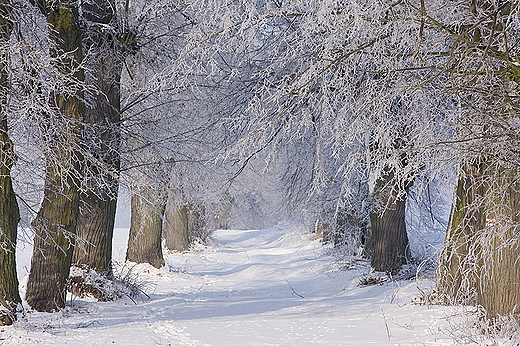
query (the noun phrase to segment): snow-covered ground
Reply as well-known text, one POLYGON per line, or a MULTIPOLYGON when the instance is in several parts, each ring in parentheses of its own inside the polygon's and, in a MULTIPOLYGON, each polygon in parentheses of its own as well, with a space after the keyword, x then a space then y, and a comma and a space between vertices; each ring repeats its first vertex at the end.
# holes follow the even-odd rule
MULTIPOLYGON (((26 321, 19 322, 14 326, 0 328, 0 345, 19 344, 62 345, 403 345, 453 345, 458 326, 463 319, 454 307, 415 305, 411 301, 423 290, 432 284, 429 278, 401 281, 366 287, 358 287, 359 278, 368 271, 368 266, 362 264, 353 269, 341 270, 342 264, 329 255, 319 242, 290 229, 279 227, 263 230, 220 230, 213 233, 214 240, 205 246, 200 245, 188 253, 165 254, 167 265, 159 270, 147 265, 139 265, 134 268, 149 284, 148 297, 138 298, 135 305, 129 298, 113 302, 98 302, 87 299, 76 299, 63 311, 55 314, 30 312, 26 321)), ((114 259, 124 260, 127 229, 117 229, 115 234, 114 259)), ((30 263, 30 249, 26 247, 18 252, 22 291, 27 280, 26 271, 30 263)))

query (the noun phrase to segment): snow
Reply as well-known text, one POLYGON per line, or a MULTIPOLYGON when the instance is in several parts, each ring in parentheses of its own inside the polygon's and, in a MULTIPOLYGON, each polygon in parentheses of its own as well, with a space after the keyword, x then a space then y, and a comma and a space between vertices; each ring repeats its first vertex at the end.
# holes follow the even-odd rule
MULTIPOLYGON (((90 299, 75 298, 62 312, 52 313, 29 312, 26 321, 20 321, 14 326, 0 328, 0 345, 23 344, 56 345, 359 345, 451 345, 455 342, 449 333, 455 328, 457 312, 454 307, 416 305, 411 302, 419 293, 418 287, 426 290, 432 283, 430 278, 392 282, 366 287, 358 287, 359 278, 370 270, 366 264, 361 264, 352 269, 340 270, 343 264, 328 254, 327 248, 310 236, 282 226, 264 230, 221 230, 214 232, 212 241, 205 245, 199 244, 187 253, 165 253, 166 266, 160 269, 141 264, 133 267, 148 284, 148 295, 137 299, 135 305, 129 298, 113 302, 97 302, 90 299)), ((115 229, 114 259, 123 261, 128 229, 115 229)), ((29 268, 31 251, 27 246, 19 249, 18 255, 22 292, 27 279, 25 267, 29 268)))

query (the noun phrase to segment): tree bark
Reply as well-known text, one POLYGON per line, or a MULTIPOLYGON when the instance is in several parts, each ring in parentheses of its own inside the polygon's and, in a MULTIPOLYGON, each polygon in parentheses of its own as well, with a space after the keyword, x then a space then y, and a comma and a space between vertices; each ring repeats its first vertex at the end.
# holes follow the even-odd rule
POLYGON ((166 248, 172 251, 178 251, 180 252, 188 250, 190 245, 188 231, 188 213, 186 204, 180 206, 170 199, 167 204, 165 211, 165 221, 163 225, 163 233, 165 240, 165 244, 166 248))
MULTIPOLYGON (((79 193, 78 189, 82 158, 79 148, 81 129, 80 123, 83 119, 84 109, 82 92, 78 91, 75 96, 54 94, 54 106, 63 118, 66 128, 54 129, 65 134, 60 138, 54 138, 46 153, 47 163, 43 202, 37 215, 32 224, 35 233, 33 254, 31 262, 31 269, 27 286, 26 300, 36 311, 53 311, 64 307, 66 295, 65 287, 69 272, 74 246, 74 239, 79 211, 79 193), (63 137, 68 140, 63 143, 63 137)), ((51 53, 54 57, 60 56, 60 52, 64 52, 66 56, 58 67, 64 76, 72 74, 77 81, 84 81, 84 75, 78 64, 83 60, 81 31, 78 21, 78 10, 67 3, 58 3, 51 9, 43 9, 49 25, 54 31, 53 37, 56 48, 52 48, 51 53)))
MULTIPOLYGON (((77 235, 82 244, 76 244, 74 252, 73 263, 81 265, 87 265, 95 270, 99 273, 103 273, 110 277, 112 270, 112 246, 113 234, 117 201, 116 197, 111 193, 110 194, 105 191, 98 191, 94 192, 83 192, 80 197, 82 205, 82 210, 78 218, 77 235)), ((117 191, 112 192, 117 194, 117 191)))
POLYGON ((437 273, 439 290, 442 295, 457 303, 474 303, 479 274, 478 266, 474 265, 475 258, 470 260, 468 256, 473 252, 472 248, 476 243, 477 233, 485 227, 485 217, 483 207, 479 205, 487 190, 483 177, 484 173, 482 164, 465 164, 462 168, 455 193, 445 244, 441 254, 437 273))
POLYGON ((162 219, 164 212, 164 203, 161 201, 156 207, 150 205, 138 195, 134 194, 131 198, 131 225, 130 229, 127 249, 126 260, 138 263, 148 263, 157 268, 163 267, 164 263, 162 248, 162 219))
POLYGON ((464 164, 455 194, 447 237, 440 258, 437 275, 437 287, 440 294, 450 302, 479 304, 486 310, 488 318, 493 318, 513 312, 520 302, 520 265, 518 261, 519 244, 517 239, 520 228, 520 186, 517 169, 498 169, 481 159, 472 164, 464 164))
MULTIPOLYGON (((22 310, 21 300, 18 289, 18 282, 15 256, 17 239, 17 227, 20 220, 19 208, 13 188, 10 173, 16 159, 12 143, 9 137, 7 117, 4 109, 7 102, 9 61, 9 54, 3 50, 0 56, 0 86, 1 90, 0 97, 0 208, 0 302, 0 325, 11 325, 22 310)), ((7 46, 12 30, 12 23, 9 17, 10 9, 10 2, 0 0, 0 43, 3 47, 7 46)))
POLYGON ((520 182, 518 182, 518 172, 513 176, 507 176, 497 183, 508 187, 504 197, 506 215, 488 215, 489 219, 493 221, 492 228, 498 228, 499 235, 494 240, 490 248, 485 251, 487 257, 488 252, 490 260, 486 261, 486 266, 485 271, 482 276, 482 282, 478 287, 478 303, 485 308, 488 318, 495 318, 500 315, 504 316, 512 312, 518 317, 520 312, 517 307, 520 303, 520 263, 518 263, 518 256, 520 248, 520 244, 518 240, 518 235, 520 231, 520 182), (500 228, 507 230, 501 235, 500 228))
POLYGON ((165 240, 165 247, 172 251, 187 251, 196 238, 204 241, 208 235, 206 227, 205 213, 205 209, 202 201, 190 202, 180 205, 176 203, 172 195, 170 195, 166 205, 163 229, 163 236, 165 240))
MULTIPOLYGON (((366 249, 371 261, 371 265, 376 271, 391 272, 400 269, 402 265, 407 263, 410 258, 409 242, 407 235, 405 219, 406 196, 402 196, 398 197, 398 192, 386 183, 392 179, 389 177, 381 180, 377 185, 374 192, 374 196, 382 205, 384 209, 382 215, 377 211, 371 211, 370 216, 371 228, 367 235, 366 244, 366 249)), ((406 193, 408 192, 408 188, 406 188, 406 193)))
MULTIPOLYGON (((77 244, 74 254, 73 263, 87 265, 101 273, 105 273, 110 276, 112 268, 112 242, 119 184, 118 179, 120 168, 120 91, 121 63, 117 45, 113 34, 104 32, 95 25, 91 25, 89 37, 85 39, 90 53, 86 63, 90 70, 90 74, 86 78, 86 83, 94 87, 94 94, 93 107, 87 108, 84 118, 85 128, 83 134, 84 145, 91 160, 86 160, 86 192, 81 193, 80 198, 81 213, 78 221, 77 236, 81 241, 81 245, 77 244)), ((111 1, 96 1, 95 4, 83 4, 84 18, 96 24, 110 24, 114 16, 115 4, 111 1)))

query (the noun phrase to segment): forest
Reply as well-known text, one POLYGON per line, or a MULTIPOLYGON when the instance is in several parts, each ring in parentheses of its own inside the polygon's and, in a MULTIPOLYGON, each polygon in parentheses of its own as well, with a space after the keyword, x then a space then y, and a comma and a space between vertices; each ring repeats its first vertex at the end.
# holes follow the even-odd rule
POLYGON ((9 325, 25 318, 27 306, 37 312, 55 312, 66 308, 71 269, 93 270, 109 280, 114 279, 113 250, 116 207, 122 190, 130 196, 131 218, 125 261, 164 267, 164 251, 183 252, 211 238, 213 229, 268 228, 276 221, 300 225, 336 253, 355 261, 367 261, 372 271, 398 277, 404 268, 419 267, 423 258, 412 252, 410 228, 442 228, 445 237, 443 245, 428 260, 434 272, 436 302, 447 305, 479 306, 490 323, 506 315, 518 320, 520 297, 520 89, 520 8, 518 0, 313 0, 236 0, 0 0, 0 266, 0 325, 9 325), (15 249, 21 238, 31 239, 34 246, 25 296, 20 295, 15 249), (413 201, 418 218, 412 226, 405 213, 413 201))

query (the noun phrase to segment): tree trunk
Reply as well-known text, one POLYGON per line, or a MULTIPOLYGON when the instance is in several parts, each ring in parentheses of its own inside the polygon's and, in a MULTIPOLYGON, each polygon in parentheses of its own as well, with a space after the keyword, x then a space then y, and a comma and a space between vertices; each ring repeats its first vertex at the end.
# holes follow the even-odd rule
MULTIPOLYGON (((88 108, 85 113, 83 140, 90 159, 86 161, 86 176, 87 192, 80 193, 81 213, 78 221, 77 232, 78 239, 82 241, 81 245, 77 244, 74 254, 73 263, 87 265, 99 272, 111 275, 112 265, 112 242, 119 184, 117 179, 119 175, 120 165, 120 87, 121 65, 117 46, 114 42, 114 36, 109 33, 102 32, 96 25, 89 30, 96 32, 91 34, 86 43, 90 53, 86 63, 91 69, 91 75, 86 78, 87 84, 93 86, 95 91, 93 108, 88 108)), ((85 18, 95 23, 108 24, 113 20, 115 5, 112 1, 96 1, 96 6, 87 3, 83 4, 85 18)))
POLYGON ((470 260, 469 255, 474 255, 472 247, 476 244, 477 233, 485 227, 485 217, 483 207, 479 205, 487 190, 483 177, 483 165, 477 164, 464 164, 455 193, 445 244, 440 257, 440 263, 438 267, 438 286, 440 293, 451 301, 459 303, 463 302, 467 303, 475 302, 476 289, 478 285, 479 269, 475 264, 476 257, 470 260))
MULTIPOLYGON (((0 134, 0 254, 0 325, 11 325, 17 317, 17 313, 22 311, 21 300, 18 289, 18 282, 15 256, 17 239, 17 227, 20 220, 19 208, 13 188, 10 175, 12 167, 16 159, 12 143, 8 135, 8 128, 7 117, 4 112, 4 108, 7 102, 9 53, 2 51, 0 58, 0 87, 2 91, 0 95, 0 134)), ((0 1, 0 44, 5 47, 10 37, 12 30, 12 23, 9 17, 10 5, 7 1, 0 1)))
POLYGON ((17 312, 21 311, 21 300, 19 295, 16 262, 15 256, 16 252, 17 234, 17 226, 20 219, 19 210, 10 175, 11 168, 14 161, 14 154, 10 140, 7 134, 7 120, 4 116, 0 121, 0 159, 2 160, 0 168, 0 233, 0 289, 1 297, 0 304, 3 306, 0 309, 0 325, 7 325, 12 324, 16 317, 17 312))
MULTIPOLYGON (((117 200, 115 196, 104 191, 81 193, 82 210, 78 218, 77 235, 79 240, 75 247, 74 254, 73 263, 81 265, 82 264, 88 265, 99 273, 104 273, 110 277, 112 269, 112 244, 117 200), (82 244, 78 244, 80 240, 82 244)), ((117 194, 117 190, 113 192, 117 194)))
POLYGON ((504 316, 512 312, 518 317, 520 312, 517 308, 520 304, 520 269, 519 256, 520 244, 518 237, 520 230, 520 183, 518 179, 518 169, 515 174, 502 177, 497 183, 507 188, 501 200, 504 205, 503 214, 495 213, 487 216, 487 226, 491 228, 490 231, 496 234, 492 242, 487 243, 488 247, 484 252, 485 258, 491 258, 485 262, 484 272, 481 276, 482 281, 477 290, 478 303, 485 308, 488 318, 495 318, 500 315, 504 316))
POLYGON ((189 243, 191 244, 197 239, 205 241, 208 236, 208 233, 206 228, 205 209, 203 202, 200 200, 196 200, 198 201, 188 203, 187 208, 188 230, 188 235, 189 243))
POLYGON ((188 221, 188 213, 186 205, 179 206, 171 198, 167 204, 165 211, 165 221, 163 227, 163 233, 165 240, 165 244, 166 248, 172 251, 178 251, 180 252, 189 250, 188 221))
POLYGON ((234 200, 234 198, 230 196, 226 192, 225 198, 223 199, 221 208, 218 212, 215 217, 214 229, 228 229, 229 225, 231 210, 234 200))
POLYGON ((139 196, 135 194, 131 198, 131 225, 130 229, 127 249, 126 260, 138 263, 148 263, 159 269, 164 264, 162 249, 162 218, 164 211, 164 203, 161 202, 157 207, 151 206, 139 196))
POLYGON ((398 197, 398 193, 390 186, 385 185, 391 179, 389 178, 377 184, 374 195, 384 208, 382 215, 377 211, 371 211, 370 216, 371 228, 367 235, 366 244, 366 249, 371 259, 371 265, 376 271, 389 272, 397 270, 410 259, 410 253, 405 220, 406 196, 398 197))
POLYGON ((457 303, 475 303, 481 305, 487 312, 489 318, 506 315, 513 311, 520 304, 520 265, 518 261, 519 243, 517 238, 520 227, 520 186, 517 169, 499 169, 479 159, 475 164, 464 164, 455 194, 447 237, 440 258, 437 275, 437 285, 439 293, 449 301, 457 303))
POLYGON ((205 209, 202 201, 190 202, 182 205, 178 205, 170 194, 165 211, 165 221, 163 225, 163 236, 165 240, 165 244, 166 248, 172 251, 187 251, 195 239, 200 239, 204 241, 208 235, 206 227, 205 213, 205 209))
MULTIPOLYGON (((63 134, 60 138, 53 137, 50 147, 46 149, 47 166, 43 202, 37 215, 32 224, 35 233, 33 254, 31 262, 31 269, 27 286, 26 300, 36 311, 52 311, 64 307, 66 295, 65 285, 69 274, 74 245, 74 239, 79 211, 79 194, 78 189, 82 158, 78 149, 81 130, 79 123, 83 120, 84 110, 81 90, 75 96, 54 94, 54 104, 64 121, 65 128, 52 129, 63 134)), ((64 76, 73 73, 76 80, 84 81, 84 75, 78 64, 82 61, 82 44, 80 27, 78 23, 78 10, 68 5, 57 4, 54 8, 43 11, 54 33, 54 40, 57 50, 52 49, 51 54, 55 57, 60 56, 60 52, 67 52, 59 67, 64 76)))

